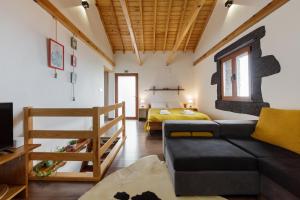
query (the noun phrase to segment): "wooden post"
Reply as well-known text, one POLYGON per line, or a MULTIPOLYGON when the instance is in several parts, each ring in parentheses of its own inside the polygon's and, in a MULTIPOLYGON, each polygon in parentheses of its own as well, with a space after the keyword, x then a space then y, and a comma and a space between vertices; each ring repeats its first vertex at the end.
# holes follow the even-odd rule
MULTIPOLYGON (((33 120, 31 116, 30 115, 30 107, 25 107, 23 110, 23 127, 24 141, 25 151, 27 151, 28 147, 29 144, 33 144, 33 139, 31 138, 29 138, 29 133, 33 128, 33 120)), ((26 173, 25 180, 27 186, 28 184, 28 174, 30 174, 32 170, 33 166, 33 161, 31 160, 29 160, 29 153, 28 151, 25 155, 25 169, 26 173)), ((25 199, 27 200, 28 198, 28 189, 26 189, 25 194, 25 199)))
POLYGON ((100 141, 99 137, 100 119, 100 114, 99 109, 98 107, 94 107, 93 110, 93 139, 92 143, 93 147, 92 146, 93 158, 93 174, 94 178, 96 178, 100 180, 101 174, 100 164, 99 155, 100 141))
POLYGON ((125 140, 126 134, 126 118, 125 107, 125 103, 123 100, 122 105, 122 117, 123 115, 122 120, 122 125, 123 129, 122 136, 123 140, 125 140))

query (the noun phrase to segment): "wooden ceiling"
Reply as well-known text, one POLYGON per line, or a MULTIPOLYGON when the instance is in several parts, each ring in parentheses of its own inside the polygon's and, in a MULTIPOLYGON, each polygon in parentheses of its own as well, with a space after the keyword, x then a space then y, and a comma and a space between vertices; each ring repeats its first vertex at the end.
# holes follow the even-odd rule
POLYGON ((172 50, 181 51, 194 51, 199 41, 214 8, 217 0, 201 0, 202 5, 199 12, 191 25, 188 25, 189 21, 197 8, 199 8, 199 0, 124 0, 127 7, 129 18, 134 36, 130 35, 130 28, 124 14, 124 6, 122 10, 121 0, 96 0, 96 4, 112 48, 114 52, 119 51, 134 51, 134 42, 136 44, 138 51, 168 51, 172 50), (178 48, 174 48, 176 42, 180 43, 178 48), (184 34, 186 27, 188 27, 188 32, 184 34), (183 41, 179 38, 184 36, 183 41))

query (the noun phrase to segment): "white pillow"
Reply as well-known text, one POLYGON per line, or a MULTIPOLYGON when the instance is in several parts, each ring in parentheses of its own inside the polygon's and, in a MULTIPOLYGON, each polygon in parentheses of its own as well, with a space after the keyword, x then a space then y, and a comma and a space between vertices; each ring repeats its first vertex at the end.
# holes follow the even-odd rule
POLYGON ((167 107, 166 103, 162 102, 153 102, 155 103, 151 103, 151 108, 166 108, 167 107))
POLYGON ((180 103, 178 102, 168 102, 167 104, 168 108, 181 108, 182 107, 180 103))

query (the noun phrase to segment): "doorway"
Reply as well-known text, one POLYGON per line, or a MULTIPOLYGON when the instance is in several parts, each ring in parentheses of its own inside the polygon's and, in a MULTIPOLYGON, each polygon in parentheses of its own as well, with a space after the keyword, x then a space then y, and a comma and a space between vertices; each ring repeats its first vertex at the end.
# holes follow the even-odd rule
MULTIPOLYGON (((120 103, 125 100, 125 113, 126 119, 138 119, 138 74, 136 73, 115 73, 115 103, 120 103)), ((116 116, 118 116, 118 112, 116 112, 116 116)))

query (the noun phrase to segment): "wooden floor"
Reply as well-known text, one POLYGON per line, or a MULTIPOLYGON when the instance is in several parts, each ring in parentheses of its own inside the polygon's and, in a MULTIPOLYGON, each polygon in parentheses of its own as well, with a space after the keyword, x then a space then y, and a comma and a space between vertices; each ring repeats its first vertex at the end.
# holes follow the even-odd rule
MULTIPOLYGON (((107 171, 106 176, 112 173, 117 170, 127 166, 131 164, 140 158, 149 155, 158 155, 160 159, 163 159, 162 150, 162 140, 160 135, 153 136, 149 136, 144 132, 143 127, 144 123, 136 121, 131 120, 126 122, 127 139, 125 145, 121 150, 114 161, 111 166, 107 171)), ((84 183, 52 182, 30 182, 29 194, 30 200, 72 200, 77 199, 83 194, 90 189, 94 185, 91 183, 84 183)), ((257 198, 249 197, 227 197, 228 199, 233 200, 254 200, 257 198)))

